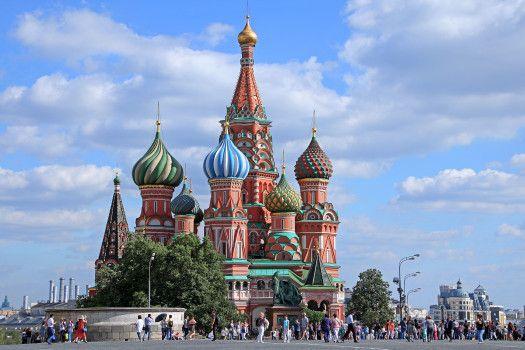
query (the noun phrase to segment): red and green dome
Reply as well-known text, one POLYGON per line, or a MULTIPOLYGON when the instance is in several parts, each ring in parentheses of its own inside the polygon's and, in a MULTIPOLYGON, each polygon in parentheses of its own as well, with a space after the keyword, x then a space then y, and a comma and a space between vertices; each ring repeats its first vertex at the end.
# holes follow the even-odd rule
POLYGON ((310 143, 306 149, 298 159, 295 165, 295 174, 297 180, 308 178, 313 178, 328 179, 332 176, 333 170, 331 161, 327 155, 322 149, 318 143, 314 134, 310 143))
POLYGON ((298 212, 302 205, 302 200, 300 196, 288 182, 285 175, 284 170, 277 186, 266 196, 265 201, 265 206, 269 211, 273 213, 292 212, 298 212))

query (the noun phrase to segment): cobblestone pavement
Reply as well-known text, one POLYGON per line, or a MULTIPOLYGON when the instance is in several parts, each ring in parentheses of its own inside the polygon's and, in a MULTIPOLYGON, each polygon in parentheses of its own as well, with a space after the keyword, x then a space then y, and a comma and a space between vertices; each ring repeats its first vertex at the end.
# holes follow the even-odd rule
POLYGON ((220 341, 212 342, 208 340, 195 340, 193 341, 174 341, 170 342, 156 341, 145 342, 143 343, 137 341, 119 342, 99 342, 75 344, 55 344, 51 345, 43 344, 13 345, 0 346, 0 350, 6 349, 26 349, 30 350, 45 349, 55 349, 59 350, 66 349, 95 350, 124 350, 147 349, 156 350, 175 349, 179 350, 190 349, 276 349, 304 350, 315 349, 321 350, 330 349, 337 350, 342 349, 357 350, 361 349, 378 350, 426 349, 430 350, 439 349, 487 349, 504 350, 525 349, 525 342, 491 342, 487 341, 481 345, 475 342, 465 341, 451 343, 444 341, 425 343, 420 342, 410 343, 395 340, 391 341, 368 341, 356 344, 351 342, 340 343, 306 342, 297 341, 287 344, 280 342, 267 342, 263 344, 258 344, 253 341, 220 341))

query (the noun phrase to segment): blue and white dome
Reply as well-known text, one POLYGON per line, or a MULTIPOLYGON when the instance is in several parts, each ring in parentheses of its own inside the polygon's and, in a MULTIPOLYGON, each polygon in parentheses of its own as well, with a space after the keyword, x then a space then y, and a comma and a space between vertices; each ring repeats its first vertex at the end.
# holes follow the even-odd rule
POLYGON ((249 173, 250 165, 247 158, 234 144, 231 139, 227 129, 228 127, 226 122, 225 131, 218 144, 206 157, 203 164, 203 170, 208 179, 221 178, 228 178, 245 179, 249 173))

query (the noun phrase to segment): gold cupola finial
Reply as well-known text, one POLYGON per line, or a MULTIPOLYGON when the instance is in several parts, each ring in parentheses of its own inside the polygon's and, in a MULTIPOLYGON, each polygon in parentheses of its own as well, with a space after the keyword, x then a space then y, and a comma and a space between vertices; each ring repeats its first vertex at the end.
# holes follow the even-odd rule
POLYGON ((161 102, 157 101, 157 111, 156 128, 156 132, 159 133, 160 131, 160 124, 161 126, 160 117, 160 103, 161 102))
POLYGON ((315 137, 316 135, 317 129, 316 116, 316 112, 314 108, 313 112, 312 123, 312 136, 315 137))
POLYGON ((239 45, 250 45, 255 46, 257 42, 257 35, 253 30, 250 25, 249 17, 247 14, 246 19, 246 23, 244 28, 238 35, 238 41, 239 45))

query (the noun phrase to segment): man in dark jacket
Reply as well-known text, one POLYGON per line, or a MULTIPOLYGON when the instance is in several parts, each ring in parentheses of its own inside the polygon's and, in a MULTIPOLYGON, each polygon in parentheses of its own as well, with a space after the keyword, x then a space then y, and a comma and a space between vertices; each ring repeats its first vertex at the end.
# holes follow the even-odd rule
POLYGON ((321 329, 324 335, 324 338, 325 342, 329 342, 330 340, 330 335, 331 321, 327 313, 325 315, 322 321, 321 322, 321 329))

